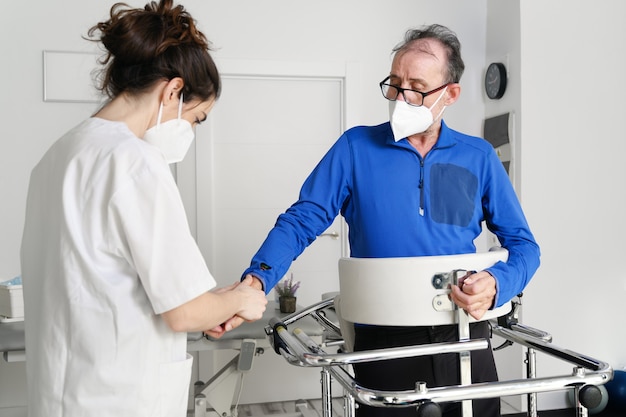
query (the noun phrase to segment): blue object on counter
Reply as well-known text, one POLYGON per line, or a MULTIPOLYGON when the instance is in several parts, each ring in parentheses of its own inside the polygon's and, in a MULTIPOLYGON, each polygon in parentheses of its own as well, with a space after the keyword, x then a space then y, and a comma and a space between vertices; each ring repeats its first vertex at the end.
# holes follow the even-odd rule
POLYGON ((5 286, 22 285, 22 280, 21 276, 18 276, 10 280, 2 282, 0 282, 0 285, 5 286))

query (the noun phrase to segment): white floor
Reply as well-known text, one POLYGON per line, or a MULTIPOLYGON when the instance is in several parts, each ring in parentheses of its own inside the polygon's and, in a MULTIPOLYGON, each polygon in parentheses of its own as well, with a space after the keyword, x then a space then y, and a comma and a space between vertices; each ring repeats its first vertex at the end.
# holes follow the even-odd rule
MULTIPOLYGON (((320 417, 323 415, 321 399, 313 399, 311 400, 304 400, 255 404, 239 405, 237 412, 237 417, 264 417, 269 416, 292 417, 320 417)), ((343 398, 335 398, 332 403, 332 413, 334 417, 341 417, 344 415, 343 408, 343 398)), ((504 400, 502 400, 501 410, 503 415, 520 413, 520 411, 504 400)))
MULTIPOLYGON (((311 417, 322 416, 321 400, 316 399, 312 400, 304 400, 256 404, 239 405, 237 417, 261 417, 274 415, 284 417, 311 417)), ((27 412, 25 407, 18 407, 16 408, 4 408, 0 409, 0 417, 27 417, 27 412)), ((333 400, 332 406, 333 416, 338 417, 343 417, 343 400, 340 398, 333 400)), ((520 413, 515 408, 503 400, 502 403, 502 415, 520 413)), ((213 414, 217 417, 217 412, 213 414)))

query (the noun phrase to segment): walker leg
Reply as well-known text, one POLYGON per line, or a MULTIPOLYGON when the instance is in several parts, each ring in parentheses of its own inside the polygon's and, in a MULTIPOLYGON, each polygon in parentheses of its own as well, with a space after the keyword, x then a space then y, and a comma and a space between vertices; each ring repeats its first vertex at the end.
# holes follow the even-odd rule
POLYGON ((349 393, 345 391, 344 398, 344 417, 354 417, 355 415, 355 400, 353 396, 349 393))
POLYGON ((576 417, 588 417, 588 409, 581 404, 580 399, 580 390, 581 386, 577 385, 575 388, 574 396, 576 409, 576 417))
MULTIPOLYGON (((526 356, 527 374, 527 379, 534 379, 536 376, 536 351, 532 348, 528 348, 526 356)), ((527 413, 529 417, 538 417, 537 404, 537 395, 536 391, 531 393, 527 394, 527 413)))
POLYGON ((323 417, 332 417, 332 403, 331 380, 331 376, 329 371, 325 366, 321 372, 322 396, 322 405, 323 417))
MULTIPOLYGON (((471 357, 469 351, 462 351, 464 352, 459 352, 461 385, 472 385, 471 366, 471 357)), ((458 328, 459 334, 459 341, 466 341, 470 340, 469 315, 464 310, 457 307, 458 328)), ((462 417, 473 417, 472 400, 462 400, 462 417)), ((455 284, 458 285, 458 280, 464 271, 456 271, 455 278, 455 284)))

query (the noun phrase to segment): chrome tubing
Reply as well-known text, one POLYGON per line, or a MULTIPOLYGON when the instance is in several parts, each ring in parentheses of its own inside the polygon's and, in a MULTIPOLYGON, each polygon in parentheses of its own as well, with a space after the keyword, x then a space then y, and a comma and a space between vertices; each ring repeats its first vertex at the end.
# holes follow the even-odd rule
MULTIPOLYGON (((526 358, 527 372, 527 377, 532 379, 536 377, 536 351, 532 348, 527 348, 526 358)), ((528 417, 538 417, 537 393, 534 392, 527 394, 527 399, 528 417)))
POLYGON ((323 367, 321 373, 322 397, 323 417, 330 417, 332 414, 332 403, 331 380, 331 374, 329 368, 323 367))
POLYGON ((327 367, 329 371, 344 388, 361 403, 381 407, 385 406, 404 407, 420 404, 427 401, 438 402, 448 402, 498 397, 503 396, 563 390, 579 385, 600 385, 610 381, 613 369, 606 363, 582 356, 573 352, 553 347, 548 353, 560 352, 560 358, 576 364, 584 357, 595 370, 582 372, 578 368, 572 375, 505 381, 499 381, 466 385, 427 388, 419 391, 408 390, 402 391, 384 391, 369 389, 360 385, 343 368, 332 366, 364 362, 438 353, 449 353, 484 348, 485 340, 447 343, 412 347, 394 348, 338 354, 324 354, 323 350, 315 347, 316 352, 312 352, 312 340, 300 329, 294 330, 296 337, 289 333, 286 328, 279 328, 279 333, 292 352, 281 350, 281 354, 292 364, 300 366, 320 366, 327 367))
POLYGON ((320 317, 320 311, 321 311, 334 305, 334 299, 330 298, 331 299, 326 299, 312 305, 302 310, 297 311, 280 319, 276 316, 270 320, 269 325, 265 326, 264 330, 278 354, 278 347, 274 346, 275 340, 272 338, 277 326, 281 326, 285 327, 309 315, 310 315, 324 327, 324 328, 329 329, 338 334, 340 334, 340 329, 326 318, 322 319, 320 317))
POLYGON ((590 357, 562 348, 557 347, 552 344, 541 339, 499 326, 493 326, 492 332, 508 340, 518 343, 522 345, 550 355, 593 371, 597 371, 606 372, 610 369, 610 377, 612 377, 612 368, 606 363, 590 357))
POLYGON ((416 356, 423 356, 444 353, 458 353, 460 352, 480 350, 488 348, 488 341, 483 339, 470 341, 458 342, 436 343, 425 345, 406 347, 379 349, 333 354, 305 353, 301 359, 309 366, 320 366, 343 365, 401 358, 416 356))
MULTIPOLYGON (((285 352, 291 355, 295 356, 299 359, 291 363, 301 366, 317 367, 339 365, 345 365, 375 361, 420 356, 431 355, 443 353, 459 353, 459 352, 480 350, 488 348, 488 341, 483 339, 460 342, 453 342, 439 343, 417 346, 391 348, 332 354, 328 354, 319 348, 302 341, 303 338, 311 339, 300 329, 295 329, 294 332, 300 338, 299 343, 295 343, 295 340, 290 333, 288 340, 283 340, 291 351, 285 352), (309 352, 303 352, 300 348, 304 345, 308 347, 309 352)), ((281 330, 280 337, 284 335, 281 330)))
POLYGON ((428 402, 454 402, 514 395, 532 394, 570 389, 587 385, 603 385, 613 377, 613 370, 609 364, 576 352, 555 346, 551 343, 552 337, 548 333, 515 323, 509 329, 492 323, 492 332, 507 340, 526 346, 532 353, 539 351, 576 365, 571 375, 538 378, 532 377, 521 379, 428 388, 417 380, 415 390, 393 391, 384 391, 366 388, 358 384, 355 380, 341 365, 441 353, 455 353, 488 348, 488 341, 483 339, 344 353, 328 354, 298 327, 291 333, 287 328, 287 323, 292 323, 309 314, 316 314, 318 310, 330 307, 332 300, 325 300, 306 309, 287 317, 282 322, 277 319, 272 319, 266 331, 277 352, 293 365, 308 367, 322 367, 327 392, 329 383, 328 374, 332 375, 343 387, 352 405, 356 402, 377 407, 398 407, 419 406, 428 402))
POLYGON ((429 401, 437 403, 490 398, 513 395, 519 395, 534 392, 546 392, 564 390, 573 386, 586 384, 597 385, 603 384, 608 380, 604 372, 609 371, 596 372, 582 376, 573 375, 557 377, 539 378, 531 380, 522 379, 518 380, 481 383, 463 386, 459 385, 451 386, 428 388, 417 391, 406 390, 402 391, 385 391, 369 389, 361 386, 344 370, 339 367, 330 367, 330 371, 334 378, 360 403, 378 407, 400 407, 417 406, 429 401))
POLYGON ((341 337, 341 332, 339 327, 333 322, 324 314, 320 311, 314 311, 311 315, 319 324, 327 330, 332 331, 337 336, 341 337))
POLYGON ((519 323, 512 323, 510 328, 515 331, 524 334, 540 339, 546 342, 552 342, 552 335, 544 331, 519 323))
POLYGON ((291 314, 283 318, 282 321, 286 326, 310 314, 324 309, 330 307, 334 305, 334 298, 330 298, 321 301, 301 310, 291 314))

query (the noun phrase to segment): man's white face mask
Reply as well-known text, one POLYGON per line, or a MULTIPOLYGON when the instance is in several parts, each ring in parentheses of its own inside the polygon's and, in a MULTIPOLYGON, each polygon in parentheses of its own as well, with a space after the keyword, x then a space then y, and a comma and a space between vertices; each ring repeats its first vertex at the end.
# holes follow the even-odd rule
POLYGON ((161 120, 163 108, 163 104, 161 101, 156 125, 146 131, 143 139, 147 142, 161 150, 164 155, 167 162, 171 164, 182 161, 195 137, 195 133, 190 122, 181 118, 183 101, 183 96, 181 92, 179 103, 178 114, 178 118, 167 121, 161 124, 161 120))
POLYGON ((409 105, 405 101, 401 100, 389 101, 390 120, 394 138, 396 142, 409 136, 424 132, 442 115, 446 107, 445 105, 435 119, 433 116, 431 110, 443 96, 447 89, 447 85, 438 98, 429 108, 422 105, 418 107, 409 105))

